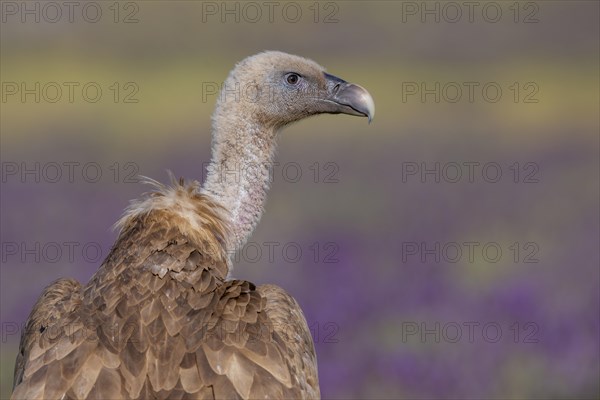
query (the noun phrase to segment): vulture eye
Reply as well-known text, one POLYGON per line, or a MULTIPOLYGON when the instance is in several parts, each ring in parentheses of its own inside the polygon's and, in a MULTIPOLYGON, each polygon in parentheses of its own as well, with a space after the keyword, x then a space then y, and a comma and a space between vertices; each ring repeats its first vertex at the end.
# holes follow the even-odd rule
POLYGON ((300 78, 300 77, 298 74, 294 73, 289 73, 286 77, 286 79, 287 83, 291 85, 295 85, 299 82, 300 78))

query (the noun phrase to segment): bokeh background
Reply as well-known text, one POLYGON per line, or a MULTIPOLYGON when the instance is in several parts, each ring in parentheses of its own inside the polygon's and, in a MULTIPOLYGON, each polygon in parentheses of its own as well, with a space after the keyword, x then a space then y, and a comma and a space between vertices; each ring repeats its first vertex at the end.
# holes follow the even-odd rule
POLYGON ((117 234, 110 229, 127 203, 148 189, 131 178, 140 173, 166 182, 168 168, 179 176, 201 180, 210 154, 210 117, 216 97, 207 89, 221 83, 236 62, 261 50, 276 49, 312 58, 336 75, 367 87, 378 109, 373 123, 350 116, 321 116, 292 126, 279 137, 279 152, 265 214, 248 247, 237 258, 235 276, 255 282, 280 284, 299 300, 315 338, 323 398, 599 398, 599 3, 595 1, 475 2, 471 13, 462 3, 381 1, 275 2, 272 16, 264 3, 175 1, 75 2, 72 16, 62 2, 2 2, 1 36, 1 243, 1 397, 9 398, 20 327, 42 289, 58 277, 74 277, 86 283, 106 255, 117 234), (467 82, 476 82, 471 100, 467 82), (473 255, 468 254, 468 242, 475 242, 473 255), (94 102, 96 86, 103 94, 94 102), (464 90, 456 100, 456 86, 464 90), (34 92, 21 96, 23 87, 34 92))

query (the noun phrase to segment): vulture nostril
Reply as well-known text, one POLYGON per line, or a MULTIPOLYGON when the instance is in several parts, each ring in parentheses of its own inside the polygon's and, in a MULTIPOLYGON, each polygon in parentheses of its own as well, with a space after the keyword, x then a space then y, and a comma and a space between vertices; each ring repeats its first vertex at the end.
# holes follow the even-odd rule
POLYGON ((339 90, 340 86, 340 84, 338 83, 334 86, 333 91, 334 95, 339 90))

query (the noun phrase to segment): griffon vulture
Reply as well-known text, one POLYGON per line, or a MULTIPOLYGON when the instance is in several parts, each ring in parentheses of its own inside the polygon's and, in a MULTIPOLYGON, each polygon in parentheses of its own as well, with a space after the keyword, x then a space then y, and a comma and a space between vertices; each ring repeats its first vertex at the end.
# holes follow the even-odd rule
POLYGON ((273 160, 276 135, 284 126, 309 116, 324 113, 340 113, 373 118, 374 102, 366 89, 325 73, 322 67, 307 59, 271 50, 248 58, 239 63, 226 79, 213 116, 212 162, 204 185, 179 181, 168 187, 153 181, 154 191, 131 204, 119 222, 120 233, 107 258, 85 286, 72 279, 60 279, 46 288, 32 310, 21 338, 15 369, 13 399, 113 399, 320 398, 314 345, 303 314, 297 302, 281 288, 271 285, 256 286, 250 282, 231 279, 231 255, 243 246, 259 221, 269 185, 269 165, 273 160), (251 165, 242 173, 227 173, 251 165))

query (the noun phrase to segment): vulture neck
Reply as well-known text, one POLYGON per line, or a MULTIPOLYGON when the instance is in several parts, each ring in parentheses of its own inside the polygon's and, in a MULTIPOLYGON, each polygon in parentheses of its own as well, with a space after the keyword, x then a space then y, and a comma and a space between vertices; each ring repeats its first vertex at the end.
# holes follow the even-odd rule
POLYGON ((227 252, 231 255, 242 248, 260 220, 271 180, 272 162, 274 153, 276 129, 250 117, 245 118, 238 108, 243 108, 241 102, 229 102, 217 106, 213 120, 212 160, 207 169, 207 177, 202 189, 203 193, 211 196, 228 211, 231 234, 226 242, 227 252))

